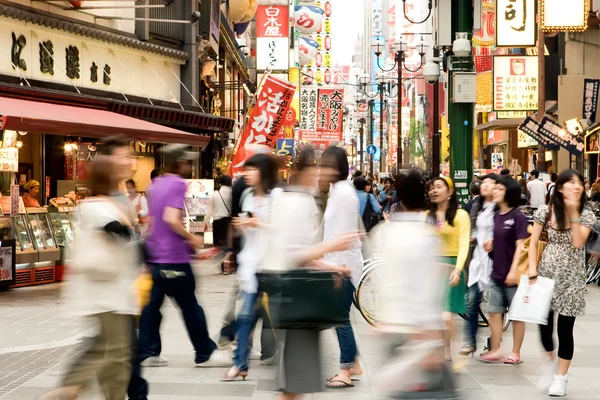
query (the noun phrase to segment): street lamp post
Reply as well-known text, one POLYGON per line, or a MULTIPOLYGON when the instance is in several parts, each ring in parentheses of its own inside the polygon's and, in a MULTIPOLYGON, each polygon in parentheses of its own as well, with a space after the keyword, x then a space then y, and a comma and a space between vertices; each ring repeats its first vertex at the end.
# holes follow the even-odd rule
MULTIPOLYGON (((373 146, 374 138, 374 116, 373 114, 374 102, 373 98, 368 101, 369 109, 370 127, 369 144, 373 146)), ((374 176, 374 159, 373 155, 370 155, 369 162, 369 174, 371 178, 374 176)))
POLYGON ((366 121, 364 117, 361 117, 359 121, 360 125, 359 131, 360 149, 360 167, 362 171, 362 169, 364 165, 364 125, 366 121))

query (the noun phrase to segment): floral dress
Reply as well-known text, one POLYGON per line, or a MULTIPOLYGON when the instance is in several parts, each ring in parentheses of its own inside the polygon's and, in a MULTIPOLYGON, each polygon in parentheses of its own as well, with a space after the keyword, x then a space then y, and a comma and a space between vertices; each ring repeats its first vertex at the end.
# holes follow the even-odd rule
MULTIPOLYGON (((555 280, 555 285, 551 307, 553 311, 564 316, 575 317, 584 315, 585 309, 586 278, 585 267, 585 248, 578 249, 573 246, 572 233, 570 229, 561 231, 555 229, 549 222, 546 227, 548 234, 548 243, 543 253, 538 266, 538 275, 555 280)), ((582 211, 581 218, 581 224, 592 229, 596 219, 594 213, 587 208, 582 211)), ((545 226, 549 210, 548 206, 542 206, 534 213, 534 221, 545 226)))

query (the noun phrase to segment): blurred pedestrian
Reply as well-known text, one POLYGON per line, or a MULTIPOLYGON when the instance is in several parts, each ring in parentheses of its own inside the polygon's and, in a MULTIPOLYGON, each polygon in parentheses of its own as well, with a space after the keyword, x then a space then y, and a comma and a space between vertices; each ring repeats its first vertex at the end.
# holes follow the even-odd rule
MULTIPOLYGON (((347 154, 341 147, 330 147, 322 154, 321 169, 321 178, 331 185, 327 207, 324 216, 323 227, 323 241, 328 241, 349 233, 359 232, 359 201, 356 192, 348 180, 349 168, 347 154)), ((344 304, 347 314, 347 321, 344 326, 336 328, 340 349, 340 371, 327 382, 327 387, 336 388, 352 387, 351 376, 362 376, 362 369, 357 359, 357 347, 349 316, 355 289, 358 285, 363 267, 363 260, 360 241, 357 237, 352 247, 345 251, 325 254, 324 261, 329 264, 348 267, 351 271, 351 276, 344 279, 342 290, 344 304)))
POLYGON ((391 178, 386 178, 383 189, 379 195, 379 202, 382 208, 383 212, 389 213, 393 204, 397 201, 396 193, 394 189, 394 180, 391 178))
POLYGON ((470 216, 471 220, 471 242, 473 247, 470 265, 465 266, 468 270, 467 295, 467 313, 469 317, 464 328, 464 344, 459 351, 460 355, 466 356, 476 352, 476 342, 479 319, 479 312, 483 292, 488 289, 492 267, 492 261, 486 248, 490 246, 493 240, 494 218, 496 205, 493 201, 494 190, 497 182, 497 175, 492 173, 481 177, 480 191, 481 195, 475 199, 471 208, 470 216))
POLYGON ((534 225, 529 248, 529 279, 531 284, 535 283, 538 276, 553 279, 555 284, 551 307, 547 325, 540 325, 541 341, 548 357, 542 368, 542 375, 538 387, 547 391, 550 396, 566 396, 567 376, 574 353, 574 344, 573 331, 576 317, 584 315, 585 309, 586 276, 585 271, 585 244, 596 221, 595 215, 586 205, 586 199, 583 184, 583 178, 580 173, 574 170, 566 170, 559 175, 556 181, 556 188, 550 206, 542 206, 534 214, 534 225), (547 230, 548 242, 537 266, 539 240, 543 230, 547 230), (556 313, 558 315, 556 325, 558 337, 558 362, 556 356, 553 335, 556 313))
POLYGON ((278 181, 278 167, 276 159, 272 156, 267 154, 258 154, 253 156, 245 162, 244 180, 249 187, 242 196, 241 215, 233 220, 234 227, 242 232, 244 239, 244 246, 238 257, 239 263, 237 273, 239 284, 239 298, 242 304, 237 316, 236 325, 237 347, 234 353, 234 364, 227 374, 222 377, 222 381, 232 381, 239 377, 245 379, 248 374, 249 365, 248 364, 251 333, 257 319, 255 308, 259 298, 257 272, 264 257, 268 239, 268 227, 270 221, 272 197, 278 195, 274 191, 278 181))
POLYGON ((126 181, 127 193, 128 197, 131 204, 136 213, 137 219, 142 226, 146 223, 146 219, 148 215, 148 203, 146 197, 141 194, 137 192, 137 185, 133 179, 129 179, 126 181))
POLYGON ((132 224, 120 205, 110 194, 118 182, 115 165, 109 157, 99 156, 90 166, 88 184, 92 196, 78 204, 78 215, 80 223, 80 232, 70 248, 68 257, 70 274, 65 292, 71 304, 69 309, 76 314, 94 318, 99 323, 99 329, 90 346, 71 366, 63 380, 62 387, 44 396, 45 400, 78 398, 76 397, 97 378, 105 398, 109 400, 122 400, 126 395, 131 372, 132 344, 131 340, 132 316, 134 312, 133 284, 138 274, 138 258, 132 224))
POLYGON ((431 205, 429 212, 429 217, 433 222, 442 240, 442 247, 440 257, 442 262, 448 265, 447 297, 445 303, 447 331, 446 336, 446 360, 452 361, 451 344, 455 335, 454 314, 461 314, 466 312, 465 296, 466 292, 466 286, 464 268, 468 257, 470 245, 470 218, 467 212, 459 208, 454 183, 449 177, 437 177, 432 180, 429 189, 429 194, 431 205))
POLYGON ((547 192, 545 184, 539 179, 539 172, 536 170, 532 170, 530 174, 531 175, 530 180, 527 184, 528 189, 530 193, 530 205, 534 208, 538 208, 546 204, 545 200, 546 192, 547 192))
POLYGON ((382 261, 377 270, 380 286, 378 320, 378 326, 382 332, 381 339, 387 343, 391 354, 384 366, 374 376, 376 387, 385 395, 395 398, 407 392, 417 391, 425 399, 427 391, 439 394, 451 394, 454 390, 452 374, 444 361, 444 323, 442 314, 445 272, 435 255, 441 245, 439 238, 424 213, 426 188, 418 173, 412 170, 396 187, 403 206, 403 212, 391 216, 390 223, 377 226, 370 237, 375 252, 381 256, 382 261))
POLYGON ((470 213, 472 208, 473 204, 480 196, 481 181, 477 180, 476 181, 472 181, 470 185, 469 186, 469 191, 471 195, 471 198, 467 204, 465 205, 464 210, 468 213, 470 213))
POLYGON ((502 339, 503 317, 509 307, 516 293, 519 277, 517 271, 521 253, 524 247, 524 240, 529 236, 527 219, 518 207, 520 202, 521 188, 520 184, 509 176, 500 179, 494 190, 493 200, 497 207, 497 211, 494 218, 493 240, 491 244, 484 244, 484 248, 492 254, 493 262, 490 284, 488 302, 489 323, 491 332, 491 340, 490 353, 481 355, 481 360, 487 362, 503 362, 507 364, 518 364, 522 362, 520 353, 525 333, 525 323, 521 321, 512 321, 513 341, 512 353, 505 359, 501 352, 500 344, 502 339))
POLYGON ((225 174, 219 178, 219 189, 214 191, 208 202, 208 211, 204 218, 203 222, 205 229, 209 227, 212 218, 213 223, 213 243, 222 250, 228 251, 228 237, 230 232, 232 201, 232 181, 231 177, 225 174))
POLYGON ((527 186, 527 181, 523 178, 522 178, 518 181, 521 186, 521 198, 520 205, 523 206, 529 204, 529 200, 531 196, 529 190, 527 186))
POLYGON ((361 177, 354 179, 354 184, 359 201, 359 210, 360 216, 365 226, 366 231, 369 232, 379 221, 379 217, 381 214, 381 208, 374 195, 366 191, 368 182, 365 178, 361 177))
POLYGON ((217 346, 209 337, 206 319, 203 309, 198 303, 195 294, 196 283, 190 262, 196 251, 204 247, 203 239, 187 231, 183 223, 184 202, 187 186, 182 177, 191 171, 191 162, 198 155, 187 150, 187 146, 174 144, 161 147, 165 167, 163 175, 156 179, 151 192, 150 205, 150 213, 152 224, 146 243, 146 249, 153 280, 150 302, 142 312, 140 323, 140 359, 144 367, 160 367, 168 365, 168 360, 160 356, 162 350, 160 332, 161 315, 160 311, 165 295, 174 299, 181 310, 189 336, 195 351, 195 362, 197 366, 231 365, 231 360, 225 353, 215 352, 217 346))

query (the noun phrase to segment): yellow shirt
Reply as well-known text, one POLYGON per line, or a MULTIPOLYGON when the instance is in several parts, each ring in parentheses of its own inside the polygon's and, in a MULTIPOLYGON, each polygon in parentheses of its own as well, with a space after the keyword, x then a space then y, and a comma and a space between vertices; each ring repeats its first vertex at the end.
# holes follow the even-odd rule
POLYGON ((464 269, 467 259, 470 245, 471 223, 469 214, 464 210, 458 208, 452 226, 446 221, 437 229, 438 233, 442 239, 442 247, 440 256, 453 257, 457 257, 456 269, 461 271, 464 269))

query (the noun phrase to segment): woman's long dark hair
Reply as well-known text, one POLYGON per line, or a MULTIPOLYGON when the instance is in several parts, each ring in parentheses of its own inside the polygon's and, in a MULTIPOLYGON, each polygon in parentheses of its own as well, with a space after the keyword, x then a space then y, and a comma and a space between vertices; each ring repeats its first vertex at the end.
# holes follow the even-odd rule
MULTIPOLYGON (((565 204, 563 194, 561 191, 564 184, 565 184, 575 177, 577 177, 583 186, 584 179, 582 175, 576 170, 569 169, 562 172, 558 177, 556 181, 556 185, 551 198, 551 209, 555 216, 557 228, 559 230, 564 230, 566 225, 565 204)), ((587 200, 585 189, 582 189, 582 192, 580 202, 580 214, 583 210, 587 200)))
MULTIPOLYGON (((454 189, 453 192, 450 196, 449 200, 449 204, 445 215, 445 219, 450 226, 454 226, 454 221, 458 208, 458 202, 456 192, 454 189)), ((437 204, 430 201, 430 216, 434 222, 438 222, 436 220, 437 204)), ((448 183, 443 177, 437 177, 429 182, 428 192, 433 185, 436 181, 440 181, 450 190, 448 183)))
POLYGON ((272 155, 266 154, 256 154, 248 159, 245 163, 245 167, 252 167, 258 169, 259 171, 261 181, 260 184, 264 193, 269 194, 276 186, 278 182, 278 166, 277 161, 272 155))

